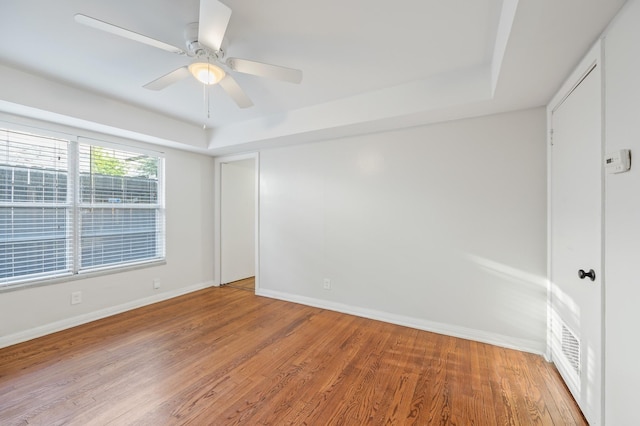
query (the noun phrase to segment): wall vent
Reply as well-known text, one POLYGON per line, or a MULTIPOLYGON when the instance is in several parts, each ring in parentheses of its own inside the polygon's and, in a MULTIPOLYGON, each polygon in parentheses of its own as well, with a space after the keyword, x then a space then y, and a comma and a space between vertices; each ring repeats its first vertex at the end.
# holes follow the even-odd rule
POLYGON ((581 357, 580 354, 580 344, 574 333, 569 330, 563 323, 562 328, 562 335, 561 344, 562 352, 569 364, 571 366, 578 377, 580 376, 581 365, 580 361, 581 357))

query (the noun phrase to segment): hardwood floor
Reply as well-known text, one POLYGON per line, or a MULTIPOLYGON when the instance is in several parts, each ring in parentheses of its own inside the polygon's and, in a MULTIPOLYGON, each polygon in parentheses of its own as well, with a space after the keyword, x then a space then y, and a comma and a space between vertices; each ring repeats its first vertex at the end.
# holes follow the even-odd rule
POLYGON ((203 290, 0 350, 0 425, 230 425, 395 425, 582 425, 586 423, 554 368, 539 356, 276 300, 259 297, 247 291, 226 287, 203 290))
POLYGON ((254 292, 255 292, 255 277, 252 277, 244 279, 225 284, 225 287, 230 287, 239 289, 248 290, 254 292))

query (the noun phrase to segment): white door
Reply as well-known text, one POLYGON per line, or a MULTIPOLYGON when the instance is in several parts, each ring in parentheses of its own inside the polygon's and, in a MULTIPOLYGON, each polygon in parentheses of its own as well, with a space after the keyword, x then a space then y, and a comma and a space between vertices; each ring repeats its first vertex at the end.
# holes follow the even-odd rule
POLYGON ((255 193, 256 189, 255 180, 255 159, 249 159, 230 162, 221 164, 221 217, 220 221, 221 247, 221 284, 225 284, 246 278, 255 276, 255 193))
POLYGON ((603 339, 602 314, 602 144, 601 77, 600 66, 596 65, 569 95, 555 106, 551 116, 552 137, 551 158, 551 224, 551 316, 551 344, 552 358, 590 424, 597 425, 602 424, 602 343, 603 339))

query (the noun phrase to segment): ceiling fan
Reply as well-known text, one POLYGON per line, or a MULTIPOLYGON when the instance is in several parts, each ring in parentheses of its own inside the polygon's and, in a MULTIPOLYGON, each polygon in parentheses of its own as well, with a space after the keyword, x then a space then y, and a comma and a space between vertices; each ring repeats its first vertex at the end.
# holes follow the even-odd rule
POLYGON ((200 0, 199 22, 189 24, 185 30, 186 50, 98 19, 78 13, 74 17, 76 22, 173 53, 186 56, 193 59, 192 63, 172 71, 144 85, 148 90, 161 90, 178 81, 191 75, 205 85, 219 84, 241 109, 249 107, 254 104, 228 72, 233 71, 295 83, 300 83, 302 79, 302 71, 295 69, 238 58, 226 58, 222 47, 223 41, 232 12, 230 8, 217 0, 200 0))

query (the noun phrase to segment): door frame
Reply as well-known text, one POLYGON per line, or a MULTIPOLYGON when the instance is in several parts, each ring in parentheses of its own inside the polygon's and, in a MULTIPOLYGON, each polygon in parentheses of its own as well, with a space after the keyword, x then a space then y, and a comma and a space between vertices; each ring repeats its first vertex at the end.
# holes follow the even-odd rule
POLYGON ((254 238, 255 252, 255 290, 259 290, 259 279, 260 275, 259 270, 259 205, 259 152, 219 157, 215 157, 214 168, 214 270, 214 286, 221 286, 222 243, 221 239, 222 219, 222 164, 253 159, 254 161, 255 183, 255 211, 254 215, 255 223, 255 234, 254 238))
MULTIPOLYGON (((600 324, 601 349, 600 360, 600 417, 597 424, 604 424, 605 415, 604 411, 605 405, 605 355, 606 351, 605 326, 605 255, 604 251, 605 233, 605 177, 602 162, 604 158, 605 140, 605 78, 603 66, 604 48, 602 41, 598 40, 568 77, 547 106, 547 261, 547 347, 545 355, 548 361, 554 362, 552 351, 552 311, 553 307, 552 274, 552 207, 552 172, 553 114, 592 71, 597 66, 600 70, 601 104, 600 155, 601 160, 600 173, 601 190, 600 223, 600 272, 599 270, 601 315, 600 324)), ((566 381, 559 369, 561 377, 566 381)))

